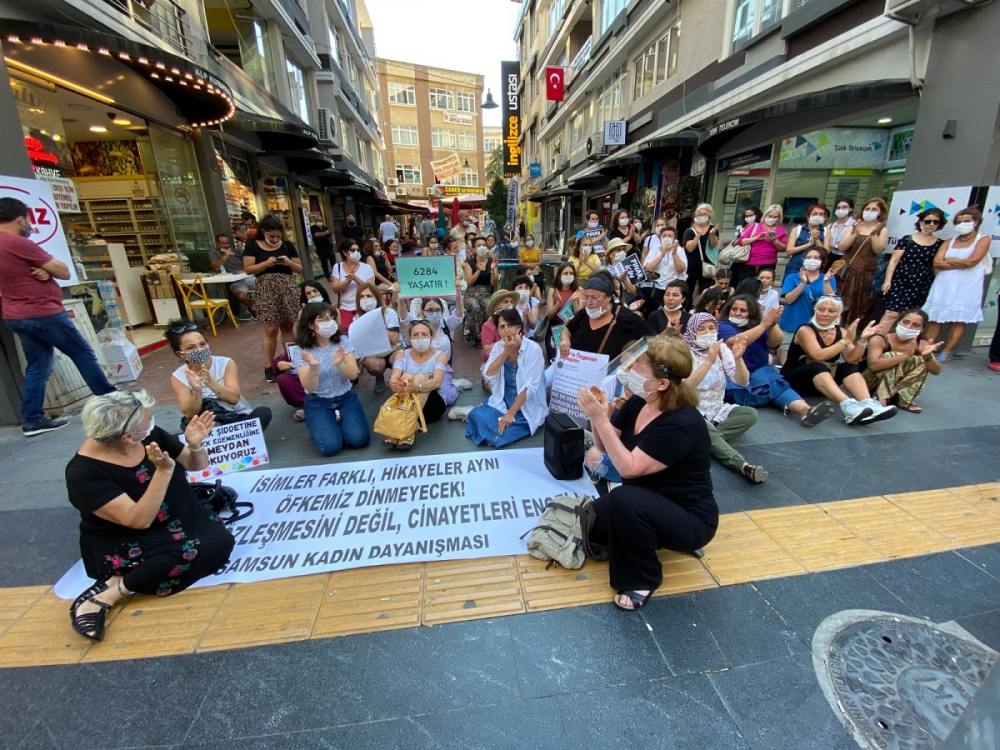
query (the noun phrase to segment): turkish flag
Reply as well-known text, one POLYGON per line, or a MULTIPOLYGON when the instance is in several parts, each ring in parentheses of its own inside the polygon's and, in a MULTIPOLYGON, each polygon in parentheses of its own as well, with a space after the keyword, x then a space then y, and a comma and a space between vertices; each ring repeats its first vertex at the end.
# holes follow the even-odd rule
POLYGON ((564 69, 560 67, 548 67, 546 70, 546 85, 547 101, 563 102, 564 98, 564 69))

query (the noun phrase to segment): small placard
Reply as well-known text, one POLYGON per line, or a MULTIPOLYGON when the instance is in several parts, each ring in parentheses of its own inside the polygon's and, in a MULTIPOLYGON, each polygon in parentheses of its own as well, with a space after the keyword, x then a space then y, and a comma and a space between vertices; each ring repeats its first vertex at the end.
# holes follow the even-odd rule
POLYGON ((399 298, 403 300, 424 297, 443 297, 447 298, 456 296, 456 272, 455 256, 424 256, 409 258, 399 258, 396 263, 397 278, 400 289, 399 298))

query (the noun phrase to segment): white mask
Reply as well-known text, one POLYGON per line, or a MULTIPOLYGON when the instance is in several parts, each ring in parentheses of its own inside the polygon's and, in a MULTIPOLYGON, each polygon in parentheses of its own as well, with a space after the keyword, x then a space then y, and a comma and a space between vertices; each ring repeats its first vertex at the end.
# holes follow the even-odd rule
POLYGON ((635 228, 640 231, 641 231, 642 227, 643 226, 641 221, 637 221, 635 224, 635 228))
POLYGON ((664 229, 665 229, 665 225, 657 225, 654 229, 654 233, 658 236, 660 232, 664 229))
POLYGON ((359 261, 361 256, 359 251, 353 251, 348 254, 350 260, 355 262, 359 261))
POLYGON ((434 250, 438 250, 438 246, 439 247, 437 243, 433 243, 429 244, 429 249, 434 250))
POLYGON ((675 312, 681 310, 683 307, 683 303, 680 303, 672 307, 670 306, 664 305, 664 309, 669 312, 675 312))
POLYGON ((562 275, 560 278, 563 285, 567 287, 573 283, 575 276, 571 275, 562 275))
POLYGON ((877 220, 879 216, 879 212, 874 210, 864 210, 862 216, 864 221, 869 222, 873 222, 877 220))
POLYGON ((528 247, 533 247, 534 245, 534 240, 530 239, 526 240, 525 241, 525 246, 528 247))
POLYGON ((729 322, 735 326, 739 328, 743 328, 748 324, 749 320, 748 318, 733 316, 729 316, 729 322))
POLYGON ((148 428, 141 438, 139 440, 140 442, 145 439, 149 437, 155 425, 155 418, 152 414, 150 418, 150 423, 148 428))
POLYGON ((629 220, 626 216, 625 218, 620 218, 618 222, 620 226, 626 226, 629 224, 629 220))
POLYGON ((844 209, 838 209, 834 212, 837 218, 842 219, 850 215, 850 209, 842 208, 844 209))
POLYGON ((431 344, 431 340, 428 338, 424 339, 412 339, 411 344, 412 348, 419 352, 424 352, 428 350, 431 344))
POLYGON ((895 327, 895 332, 898 338, 902 340, 908 340, 913 339, 919 336, 922 330, 918 329, 913 329, 905 327, 901 324, 900 324, 895 327))
POLYGON ((363 298, 360 302, 360 306, 362 310, 366 312, 371 311, 377 308, 378 304, 377 300, 373 298, 363 298))
POLYGON ((822 260, 811 258, 803 261, 803 266, 804 270, 809 271, 814 271, 819 270, 822 264, 822 260))
POLYGON ((597 229, 599 225, 599 221, 588 221, 587 224, 588 228, 593 229, 597 229))
POLYGON ((590 255, 592 251, 592 246, 586 245, 581 246, 580 254, 582 257, 586 257, 590 255))
POLYGON ((481 247, 476 248, 476 252, 479 257, 486 257, 489 252, 488 248, 484 246, 479 246, 481 247))
POLYGON ((705 334, 700 334, 696 336, 696 342, 698 346, 704 349, 707 349, 718 340, 717 333, 707 333, 705 334))
POLYGON ((778 218, 771 216, 765 217, 764 222, 767 226, 775 226, 778 222, 778 218))
POLYGON ((317 323, 317 332, 321 337, 330 338, 336 334, 338 330, 338 323, 334 320, 327 320, 325 321, 321 321, 317 323))
POLYGON ((596 319, 601 318, 605 311, 602 306, 597 308, 585 308, 586 314, 592 319, 596 319))
POLYGON ((825 221, 824 217, 820 216, 813 216, 809 218, 809 225, 814 227, 818 227, 824 225, 825 221))
POLYGON ((517 290, 521 302, 526 301, 530 294, 530 290, 517 290))
POLYGON ((628 379, 627 384, 629 389, 633 394, 642 398, 646 398, 654 393, 654 391, 646 391, 644 388, 647 379, 633 370, 628 373, 628 379))
POLYGON ((974 222, 968 221, 964 221, 955 225, 956 230, 959 235, 962 236, 970 234, 975 230, 975 226, 974 222))
POLYGON ((624 386, 628 386, 629 380, 630 371, 619 369, 616 373, 616 377, 619 383, 620 383, 624 386))
POLYGON ((611 259, 611 263, 619 263, 624 259, 625 255, 623 252, 617 252, 612 254, 611 259))
POLYGON ((438 311, 431 312, 426 312, 426 320, 433 324, 439 324, 443 317, 442 313, 438 311))
POLYGON ((700 225, 704 225, 709 223, 709 217, 704 215, 699 215, 694 218, 694 223, 700 225))
POLYGON ((814 315, 809 322, 812 326, 818 329, 823 331, 832 329, 837 326, 837 322, 836 318, 830 323, 826 325, 820 325, 817 321, 814 315))

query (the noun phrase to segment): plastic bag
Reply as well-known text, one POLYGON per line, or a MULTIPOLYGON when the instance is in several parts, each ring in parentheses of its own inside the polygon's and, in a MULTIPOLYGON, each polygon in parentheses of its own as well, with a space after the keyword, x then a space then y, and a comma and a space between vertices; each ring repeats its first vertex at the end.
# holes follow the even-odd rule
POLYGON ((111 327, 100 330, 97 334, 98 340, 102 346, 124 345, 130 343, 120 328, 111 327))

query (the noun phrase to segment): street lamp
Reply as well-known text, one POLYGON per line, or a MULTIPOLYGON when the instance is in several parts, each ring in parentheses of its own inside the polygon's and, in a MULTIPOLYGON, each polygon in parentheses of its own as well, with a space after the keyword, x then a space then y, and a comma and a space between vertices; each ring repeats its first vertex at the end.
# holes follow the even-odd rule
POLYGON ((463 168, 468 169, 472 168, 471 167, 471 166, 467 158, 466 158, 463 165, 463 168))
POLYGON ((481 105, 482 109, 493 109, 498 108, 499 105, 495 102, 493 98, 490 90, 488 88, 487 96, 485 102, 481 105))

